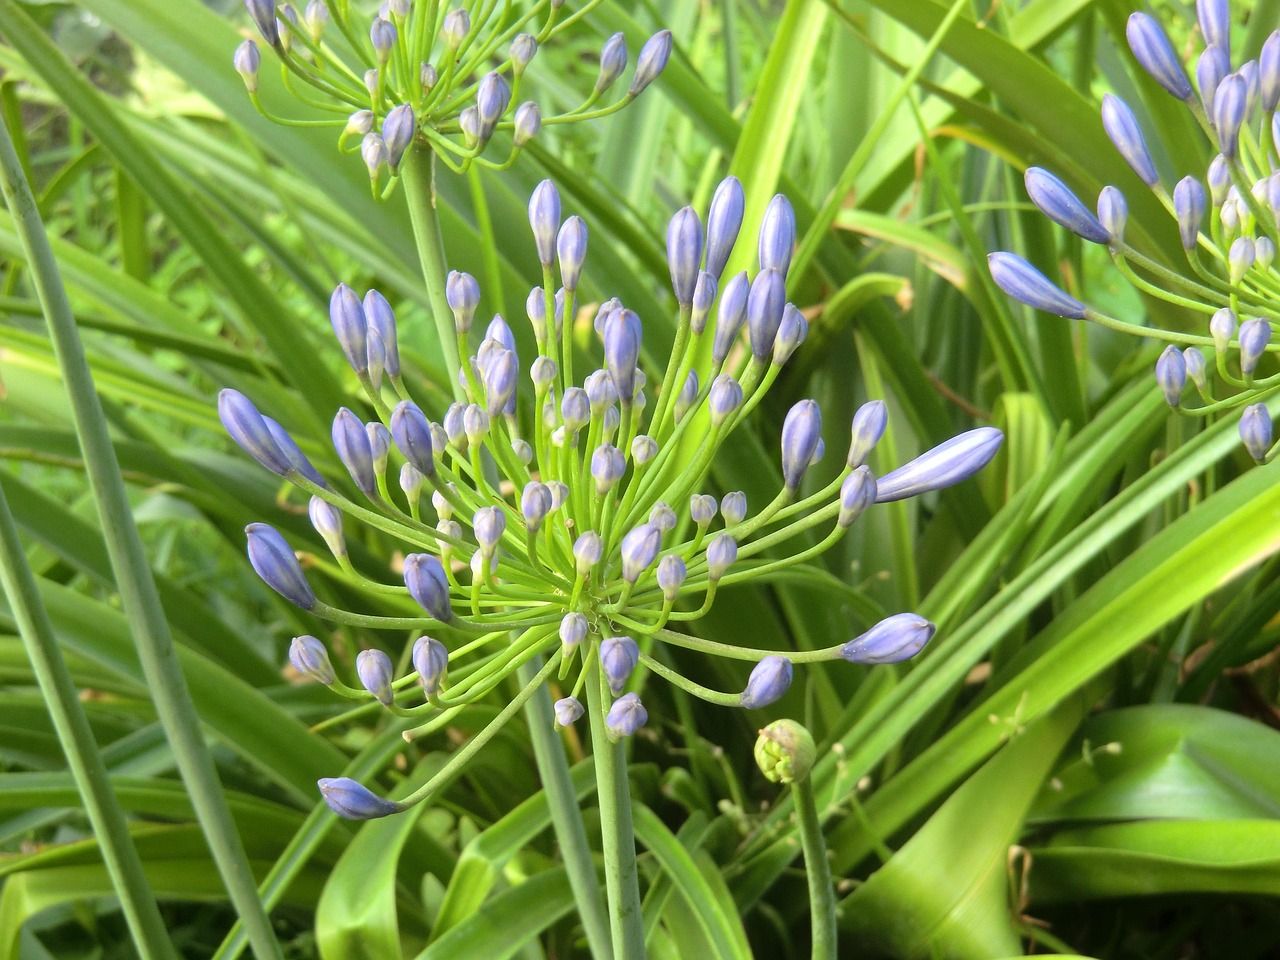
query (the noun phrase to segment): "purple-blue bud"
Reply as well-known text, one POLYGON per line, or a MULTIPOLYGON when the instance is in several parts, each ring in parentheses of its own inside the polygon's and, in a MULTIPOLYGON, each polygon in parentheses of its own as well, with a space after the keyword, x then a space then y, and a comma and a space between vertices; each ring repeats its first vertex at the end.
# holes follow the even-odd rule
POLYGON ((1055 286, 1041 272, 1020 256, 1007 252, 997 252, 988 255, 988 265, 993 280, 1010 297, 1035 309, 1073 319, 1084 319, 1087 307, 1055 286))
POLYGON ((490 139, 498 122, 505 113, 511 101, 511 88, 505 77, 498 72, 490 72, 483 77, 478 85, 476 106, 480 128, 480 140, 490 139))
POLYGON ((530 367, 530 378, 535 386, 535 390, 539 393, 545 392, 554 382, 558 374, 558 366, 550 357, 539 355, 530 367))
POLYGON ((596 492, 601 495, 607 493, 621 478, 627 466, 623 452, 608 443, 603 443, 593 451, 589 470, 595 482, 596 492))
POLYGON ((298 445, 281 425, 271 418, 264 415, 262 419, 276 446, 289 464, 291 469, 320 487, 327 489, 329 485, 302 452, 298 445))
POLYGON ((627 693, 615 700, 609 710, 605 720, 607 734, 614 741, 633 735, 647 723, 648 714, 636 693, 627 693))
POLYGON ((1225 49, 1230 48, 1230 14, 1228 0, 1196 0, 1197 21, 1206 44, 1220 46, 1225 49))
POLYGON ((714 364, 722 364, 733 347, 746 320, 748 299, 751 288, 746 271, 733 276, 726 284, 717 311, 712 351, 712 356, 714 364))
POLYGON ((364 109, 351 114, 344 129, 344 136, 358 136, 363 137, 371 132, 375 118, 372 110, 364 109))
POLYGON ((387 299, 377 290, 370 289, 366 294, 363 301, 363 310, 366 321, 366 336, 370 339, 369 352, 373 349, 371 340, 375 333, 382 343, 382 366, 386 373, 394 378, 398 378, 401 370, 394 313, 387 299))
POLYGON ((846 477, 841 486, 840 495, 840 509, 837 520, 838 527, 847 528, 875 502, 877 497, 877 482, 869 468, 864 465, 859 467, 846 477))
POLYGON ((478 280, 469 274, 451 270, 446 279, 446 300, 455 318, 455 328, 460 333, 466 334, 471 328, 481 295, 478 280))
POLYGON ((1239 331, 1240 366, 1243 374, 1247 377, 1252 377, 1262 356, 1270 340, 1272 331, 1270 323, 1260 318, 1256 318, 1241 323, 1239 331))
POLYGON ((1101 114, 1104 128, 1113 145, 1141 180, 1150 188, 1160 183, 1158 174, 1135 116, 1130 108, 1118 97, 1107 93, 1103 99, 1101 114))
POLYGON ((864 464, 887 428, 887 408, 883 400, 872 400, 860 406, 853 418, 851 428, 851 443, 846 463, 851 470, 864 464))
POLYGON ((786 363, 807 337, 808 323, 801 312, 792 304, 788 303, 784 308, 783 316, 775 339, 772 360, 774 365, 780 366, 786 363))
POLYGON ((961 434, 946 441, 879 479, 876 503, 892 502, 950 486, 968 479, 986 466, 995 455, 1003 441, 1003 433, 995 427, 981 427, 961 434))
POLYGON ((276 3, 272 0, 245 0, 245 4, 250 16, 262 37, 270 46, 280 48, 280 43, 279 29, 276 16, 276 3))
POLYGON ((1229 279, 1231 284, 1239 284, 1248 271, 1253 265, 1255 258, 1255 247, 1252 238, 1245 236, 1240 236, 1233 241, 1228 252, 1229 279))
POLYGON ((610 36, 602 47, 600 57, 599 72, 595 87, 596 93, 603 93, 615 82, 625 69, 628 61, 628 53, 624 33, 618 32, 610 36))
POLYGON ((1250 457, 1257 463, 1263 463, 1272 442, 1272 423, 1266 405, 1261 402, 1249 406, 1243 411, 1239 425, 1240 437, 1250 457))
POLYGON ((653 506, 649 516, 649 522, 664 533, 673 530, 677 524, 678 518, 675 512, 667 503, 660 501, 653 506))
POLYGON ((1228 349, 1230 342, 1235 335, 1237 324, 1237 318, 1234 312, 1228 308, 1221 308, 1212 315, 1209 325, 1210 333, 1214 340, 1215 348, 1220 351, 1228 349))
POLYGON ((631 459, 637 467, 643 466, 652 461, 659 451, 658 443, 653 437, 642 434, 634 437, 631 446, 631 459))
POLYGON ((690 517, 697 526, 705 527, 711 523, 718 511, 718 504, 714 496, 707 494, 693 494, 690 499, 690 517))
POLYGON ((1245 80, 1246 88, 1244 115, 1248 117, 1252 114, 1258 100, 1260 83, 1257 60, 1249 60, 1242 64, 1237 72, 1245 80))
POLYGON ((1246 79, 1237 72, 1224 77, 1215 91, 1211 116, 1214 128, 1218 135, 1220 149, 1223 156, 1230 160, 1234 158, 1238 149, 1239 133, 1245 117, 1247 93, 1246 79))
POLYGON ((490 357, 482 370, 482 385, 484 393, 486 412, 492 418, 500 416, 515 397, 519 370, 517 357, 512 351, 499 347, 490 357))
POLYGON ((692 303, 703 252, 703 234, 701 222, 692 207, 684 207, 671 218, 666 234, 667 256, 673 290, 678 304, 688 309, 692 303))
POLYGON ((366 432, 369 440, 375 476, 385 475, 391 443, 391 437, 387 428, 380 423, 374 422, 365 425, 366 432))
POLYGON ((379 495, 373 461, 373 455, 365 424, 348 409, 343 406, 335 417, 332 429, 332 439, 337 455, 349 472, 354 483, 368 497, 375 500, 379 495))
POLYGON ((1201 54, 1196 63, 1196 77, 1202 103, 1207 115, 1212 115, 1214 100, 1219 84, 1232 71, 1228 51, 1224 48, 1210 45, 1201 54))
POLYGON ((724 495, 720 504, 720 511, 723 517, 726 528, 730 528, 742 522, 746 515, 748 507, 746 495, 743 491, 734 491, 724 495))
POLYGON ((264 418, 253 403, 240 392, 228 388, 220 391, 218 397, 218 413, 225 430, 242 449, 268 470, 281 476, 286 476, 293 467, 289 457, 278 445, 264 418))
POLYGON ((1188 347, 1182 352, 1187 376, 1202 393, 1208 390, 1207 371, 1207 362, 1203 353, 1195 347, 1188 347))
POLYGON ((381 133, 388 155, 388 164, 393 173, 398 172, 400 162, 406 150, 410 145, 416 132, 416 121, 412 107, 408 104, 402 104, 389 111, 383 122, 381 133))
POLYGON ((367 320, 361 301, 347 284, 341 283, 333 291, 330 302, 330 319, 337 340, 353 370, 359 374, 366 373, 368 364, 367 341, 367 320))
POLYGON ((639 660, 639 650, 635 640, 630 637, 621 636, 603 639, 600 644, 599 651, 600 664, 611 691, 616 695, 620 693, 639 660))
POLYGON ((1179 100, 1188 100, 1192 94, 1189 80, 1166 35, 1157 22, 1145 13, 1134 13, 1128 19, 1126 33, 1131 50, 1139 63, 1166 91, 1179 100))
POLYGON ((692 407, 699 394, 699 383, 696 371, 690 370, 684 384, 676 398, 673 410, 674 419, 678 424, 692 407))
POLYGON ((435 476, 434 450, 429 421, 419 408, 410 401, 402 401, 393 411, 390 421, 391 433, 397 447, 408 462, 424 477, 435 476))
POLYGON ((1122 193, 1118 188, 1108 185, 1103 188, 1098 197, 1098 220, 1109 236, 1111 245, 1123 244, 1128 215, 1127 203, 1122 193))
POLYGON ((246 527, 248 557, 254 570, 266 584, 283 597, 303 609, 310 609, 316 604, 316 598, 293 551, 279 532, 267 524, 253 523, 246 527))
POLYGON ((575 540, 572 550, 575 560, 576 572, 578 576, 584 577, 589 574, 596 564, 600 562, 603 552, 603 543, 599 534, 594 531, 585 531, 575 540))
POLYGON ((604 411, 618 400, 618 391, 610 375, 607 370, 597 370, 587 376, 584 381, 584 387, 593 415, 602 415, 604 411))
POLYGON ((757 362, 764 362, 770 358, 786 302, 785 278, 777 268, 766 268, 759 273, 751 285, 747 300, 747 323, 749 340, 753 356, 757 362))
POLYGON ((305 9, 304 18, 308 32, 313 42, 318 43, 330 18, 328 6, 323 0, 310 0, 305 9))
POLYGON ((335 557, 345 556, 346 552, 341 511, 318 496, 311 496, 308 511, 313 528, 320 534, 335 557))
POLYGON ((411 506, 416 508, 421 496, 421 492, 426 482, 426 477, 409 462, 402 465, 399 477, 399 484, 411 506))
POLYGON ((553 709, 557 726, 566 727, 571 725, 584 714, 584 706, 575 698, 571 696, 557 700, 554 704, 553 709))
POLYGON ((590 421, 591 405, 587 393, 583 388, 575 387, 569 387, 565 391, 561 401, 561 416, 567 433, 571 435, 579 430, 590 421))
POLYGON ((356 659, 356 673, 363 687, 377 700, 385 706, 391 706, 394 701, 394 692, 392 688, 392 682, 394 678, 394 666, 389 656, 383 651, 376 649, 368 649, 360 652, 356 659))
POLYGON ((734 378, 722 373, 713 382, 709 391, 708 408, 712 426, 719 426, 725 423, 742 405, 744 397, 741 385, 734 378))
POLYGON ((292 638, 288 657, 292 666, 300 675, 326 686, 335 682, 336 676, 326 649, 322 642, 308 634, 292 638))
POLYGON ((1180 404, 1187 377, 1184 357, 1177 347, 1171 344, 1165 348, 1158 359, 1155 370, 1156 379, 1166 401, 1170 407, 1177 409, 1180 404))
POLYGON ((562 618, 558 632, 563 651, 566 657, 571 655, 586 637, 589 629, 589 624, 585 615, 579 612, 570 612, 562 618))
POLYGON ((457 48, 471 31, 471 24, 470 15, 466 9, 458 8, 452 10, 445 16, 442 26, 442 35, 447 46, 457 48))
POLYGON ((389 163, 389 154, 385 143, 379 134, 369 133, 363 138, 361 146, 361 155, 371 179, 377 180, 383 167, 389 163))
MULTIPOLYGON (((732 535, 721 533, 711 540, 706 549, 706 559, 708 567, 708 579, 713 583, 717 582, 737 559, 737 541, 732 535)), ((722 512, 726 517, 727 524, 729 513, 722 502, 722 512)))
POLYGON ((370 38, 379 66, 385 66, 388 62, 397 40, 397 31, 393 23, 380 17, 373 21, 370 31, 370 38))
POLYGON ((1110 238, 1108 233, 1074 193, 1058 178, 1043 168, 1033 166, 1027 169, 1024 178, 1027 193, 1034 204, 1050 219, 1084 239, 1105 245, 1110 238))
POLYGON ((758 236, 758 261, 760 270, 775 269, 785 277, 790 265, 796 240, 796 221, 793 206, 783 194, 776 194, 769 203, 763 216, 758 236))
POLYGON ((513 138, 514 146, 518 148, 525 146, 539 133, 542 123, 541 111, 537 103, 530 101, 526 101, 517 108, 513 120, 513 138))
POLYGON ((323 778, 318 781, 318 786, 325 801, 334 813, 345 819, 354 820, 367 820, 380 818, 403 811, 401 805, 392 801, 379 797, 351 778, 340 777, 338 778, 323 778))
POLYGON ((703 334, 710 310, 716 298, 718 290, 718 285, 714 276, 706 271, 700 271, 695 284, 691 307, 690 324, 690 331, 696 335, 703 334))
POLYGON ((505 530, 506 524, 506 513, 498 506, 487 506, 477 510, 473 517, 473 529, 481 554, 485 556, 492 556, 505 530))
POLYGON ((1206 200, 1204 188, 1198 180, 1188 175, 1176 184, 1173 194, 1175 213, 1178 222, 1181 240, 1184 249, 1191 250, 1196 247, 1205 210, 1206 200))
POLYGON ((439 691, 447 673, 449 654, 444 644, 433 638, 424 635, 416 640, 412 649, 411 657, 413 665, 419 676, 419 681, 426 696, 431 697, 439 691))
POLYGON ((529 218, 535 240, 539 260, 544 268, 550 268, 555 259, 556 241, 560 225, 561 206, 559 194, 552 180, 542 180, 532 193, 529 205, 529 218))
POLYGON ((659 561, 656 573, 656 580, 659 587, 663 591, 664 602, 673 603, 687 576, 687 567, 683 559, 675 554, 668 554, 659 561))
POLYGON ((638 315, 630 309, 614 310, 606 319, 604 328, 603 349, 606 367, 617 391, 621 404, 625 407, 630 405, 636 391, 636 374, 641 345, 641 324, 638 315))
POLYGON ((634 584, 643 572, 654 563, 661 545, 662 531, 654 524, 646 523, 638 526, 630 531, 623 537, 620 548, 622 563, 622 577, 626 582, 634 584))
POLYGON ((1280 30, 1271 33, 1263 44, 1259 57, 1259 93, 1263 111, 1267 113, 1273 113, 1280 102, 1280 30))
POLYGON ((662 30, 647 40, 637 59, 637 65, 628 92, 629 97, 638 96, 665 69, 672 50, 672 35, 670 30, 662 30))
POLYGON ((539 44, 533 35, 526 33, 521 33, 515 37, 509 49, 509 57, 512 64, 513 76, 520 78, 537 52, 539 44))
POLYGON ((761 659, 752 670, 747 685, 740 698, 740 705, 745 709, 758 709, 768 706, 780 699, 790 687, 793 675, 793 668, 790 660, 780 655, 770 655, 761 659))
POLYGON ((742 184, 736 177, 730 176, 721 181, 714 194, 708 212, 706 236, 705 269, 714 279, 719 280, 729 259, 741 228, 745 207, 745 198, 742 184))
POLYGON ((843 645, 841 652, 842 658, 852 663, 869 664, 889 664, 903 661, 915 655, 929 642, 936 630, 935 625, 916 614, 902 612, 879 622, 868 631, 843 645))
POLYGON ((252 94, 258 90, 258 74, 261 62, 261 57, 257 44, 251 40, 245 40, 237 48, 233 57, 233 67, 241 76, 244 81, 247 91, 252 94))
POLYGON ((813 399, 804 399, 793 405, 785 417, 781 434, 781 458, 783 475, 786 488, 793 493, 797 490, 814 455, 821 436, 821 413, 818 404, 813 399))
POLYGON ((527 529, 530 533, 536 533, 547 515, 551 509, 552 499, 550 491, 546 484, 539 481, 531 481, 525 485, 522 492, 520 504, 521 513, 527 529))
POLYGON ((412 598, 434 619, 445 622, 453 618, 449 593, 449 582, 440 560, 432 555, 419 553, 407 555, 404 562, 404 582, 412 598))

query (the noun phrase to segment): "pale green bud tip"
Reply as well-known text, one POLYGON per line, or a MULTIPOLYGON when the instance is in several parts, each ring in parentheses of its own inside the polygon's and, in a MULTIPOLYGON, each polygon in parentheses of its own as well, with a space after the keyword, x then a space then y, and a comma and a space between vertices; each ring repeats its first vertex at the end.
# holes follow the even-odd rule
POLYGON ((789 783, 806 778, 816 761, 816 746, 812 736, 804 726, 792 720, 782 719, 772 722, 760 731, 754 749, 755 759, 764 776, 772 782, 789 783))

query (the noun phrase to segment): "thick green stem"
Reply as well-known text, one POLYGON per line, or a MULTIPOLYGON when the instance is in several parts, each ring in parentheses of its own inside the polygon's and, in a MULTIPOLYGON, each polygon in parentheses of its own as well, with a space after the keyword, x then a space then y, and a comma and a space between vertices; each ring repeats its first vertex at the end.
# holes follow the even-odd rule
POLYGON ((810 779, 808 775, 791 783, 804 856, 810 901, 812 936, 812 960, 837 960, 836 903, 825 842, 817 810, 815 793, 810 779))
MULTIPOLYGON (((550 809, 553 827, 591 953, 597 960, 611 960, 612 954, 608 921, 600 895, 598 880, 564 750, 554 730, 554 716, 549 692, 544 684, 525 706, 531 741, 540 778, 550 809)), ((531 682, 541 664, 535 659, 521 665, 518 675, 522 685, 531 682)))
POLYGON ((138 533, 112 441, 51 246, 6 126, 0 123, 0 188, 17 226, 71 406, 73 420, 123 608, 130 625, 145 680, 212 855, 233 906, 245 924, 253 950, 260 959, 283 957, 257 892, 248 861, 202 733, 201 721, 192 703, 144 549, 138 533))
POLYGON ((614 960, 642 960, 645 956, 644 934, 624 744, 610 742, 605 723, 608 703, 604 688, 605 680, 602 672, 597 669, 587 679, 586 686, 600 813, 609 915, 612 936, 614 960))
POLYGON ((435 186, 435 153, 428 144, 419 140, 410 147, 402 161, 400 169, 415 239, 431 309, 442 354, 449 377, 451 391, 457 401, 466 399, 457 378, 461 367, 457 348, 455 323, 445 296, 447 269, 438 213, 435 186))

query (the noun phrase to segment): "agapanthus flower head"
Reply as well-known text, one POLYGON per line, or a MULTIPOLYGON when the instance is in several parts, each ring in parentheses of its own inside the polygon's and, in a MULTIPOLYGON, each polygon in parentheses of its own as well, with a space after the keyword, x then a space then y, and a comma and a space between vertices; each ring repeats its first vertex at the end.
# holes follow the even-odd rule
MULTIPOLYGON (((289 600, 319 615, 358 627, 413 630, 412 662, 425 702, 407 706, 409 684, 395 678, 392 658, 373 648, 358 655, 355 672, 366 695, 403 714, 433 715, 484 696, 526 664, 543 664, 522 689, 528 695, 557 671, 566 691, 554 711, 561 726, 582 716, 581 687, 595 683, 606 703, 589 718, 612 739, 633 735, 648 719, 633 686, 661 681, 686 682, 657 658, 647 660, 649 645, 679 641, 724 590, 807 560, 816 528, 832 543, 878 502, 939 489, 970 477, 994 456, 1002 434, 989 426, 959 435, 877 480, 866 461, 885 429, 889 412, 880 400, 861 405, 852 420, 849 456, 823 461, 822 415, 815 399, 798 400, 782 422, 774 493, 750 512, 743 491, 712 494, 716 458, 772 386, 780 368, 803 343, 806 324, 799 306, 787 303, 783 271, 792 240, 788 206, 776 203, 761 272, 731 278, 699 308, 716 316, 715 330, 694 329, 692 304, 676 312, 678 350, 650 366, 641 316, 619 301, 606 301, 597 312, 595 369, 580 364, 581 344, 555 335, 546 279, 557 256, 584 276, 589 264, 565 240, 558 191, 544 182, 530 204, 536 262, 547 271, 527 310, 540 351, 525 370, 510 326, 495 316, 472 356, 464 356, 456 403, 432 411, 406 368, 386 382, 371 375, 395 350, 395 323, 383 322, 380 295, 341 288, 334 298, 334 333, 345 352, 367 364, 359 383, 368 401, 339 409, 330 442, 352 482, 330 485, 314 468, 302 469, 247 398, 230 393, 221 401, 228 430, 253 456, 312 496, 312 520, 340 563, 315 567, 327 576, 358 575, 341 539, 365 521, 403 542, 403 593, 422 613, 381 617, 320 604, 283 536, 260 524, 250 528, 250 559, 265 581, 289 600), (750 353, 734 347, 743 326, 749 327, 750 353), (445 672, 456 667, 465 679, 449 685, 445 672), (714 338, 716 350, 700 351, 702 338, 714 338), (399 490, 386 483, 391 470, 401 478, 399 490), (382 342, 369 362, 368 342, 382 342), (436 520, 422 515, 425 500, 436 520)), ((748 651, 756 663, 743 693, 686 688, 716 703, 753 709, 768 705, 785 693, 795 667, 786 652, 748 651)), ((675 292, 718 287, 702 267, 710 252, 697 211, 680 212, 670 233, 675 292)), ((864 653, 840 643, 821 651, 826 660, 903 659, 923 644, 920 625, 886 639, 875 631, 864 653)), ((340 779, 325 789, 330 805, 345 817, 381 816, 423 799, 421 790, 392 805, 340 779)), ((445 285, 459 343, 469 354, 480 290, 472 277, 454 272, 445 285)), ((717 260, 731 256, 737 230, 736 189, 720 191, 714 225, 717 260)), ((566 283, 553 317, 576 317, 583 308, 575 284, 566 283)), ((312 676, 327 677, 314 643, 301 648, 312 676)), ((399 593, 397 586, 379 583, 378 592, 399 593)))

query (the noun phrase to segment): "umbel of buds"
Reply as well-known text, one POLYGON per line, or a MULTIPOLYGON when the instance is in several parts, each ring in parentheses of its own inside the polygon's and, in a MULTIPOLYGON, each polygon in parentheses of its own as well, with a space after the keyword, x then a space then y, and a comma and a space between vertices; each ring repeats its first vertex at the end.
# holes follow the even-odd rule
MULTIPOLYGON (((786 696, 797 664, 828 660, 870 665, 905 661, 928 644, 935 627, 915 613, 899 613, 820 650, 786 651, 726 646, 699 638, 694 629, 722 590, 735 584, 758 585, 829 550, 874 504, 922 495, 966 480, 992 460, 1004 437, 988 426, 962 433, 877 478, 868 462, 888 422, 883 401, 866 402, 852 417, 848 455, 823 460, 823 413, 814 399, 799 399, 777 426, 779 479, 775 495, 753 509, 742 491, 712 494, 710 472, 718 455, 773 384, 808 329, 798 309, 786 302, 785 278, 795 237, 793 212, 783 196, 771 202, 758 238, 762 268, 720 281, 742 221, 741 186, 731 177, 717 189, 705 229, 692 207, 677 213, 668 232, 668 256, 676 309, 674 346, 664 362, 642 368, 643 320, 616 299, 598 307, 596 368, 583 371, 568 334, 579 311, 578 281, 586 266, 586 225, 562 214, 559 193, 549 180, 536 187, 529 219, 544 283, 526 299, 537 356, 522 362, 506 319, 494 315, 476 338, 479 285, 468 274, 452 274, 447 286, 462 364, 458 401, 430 418, 400 365, 393 309, 382 296, 338 287, 330 304, 333 331, 364 392, 364 404, 337 411, 328 462, 344 468, 321 476, 283 429, 237 391, 223 390, 218 409, 228 433, 252 458, 312 496, 310 516, 341 574, 374 592, 399 595, 421 613, 386 617, 339 609, 321 601, 285 537, 264 523, 248 527, 250 560, 268 587, 314 615, 349 625, 411 633, 413 673, 396 678, 393 658, 377 647, 361 652, 349 687, 314 636, 296 639, 290 657, 297 671, 347 697, 375 701, 399 715, 424 718, 408 739, 435 728, 451 711, 486 696, 527 663, 542 665, 492 725, 476 736, 482 744, 545 682, 557 681, 556 723, 568 726, 587 713, 610 739, 632 736, 647 720, 643 684, 659 678, 710 702, 748 710, 767 708, 786 696), (647 652, 655 642, 753 663, 740 691, 713 690, 692 681, 647 652), (344 524, 367 524, 403 542, 403 585, 376 582, 354 567, 345 545, 344 524)), ((324 798, 344 818, 378 817, 420 802, 452 774, 451 767, 394 804, 347 780, 322 780, 324 798)), ((794 773, 801 762, 778 755, 773 766, 794 773)))
POLYGON ((621 94, 602 104, 628 64, 627 44, 621 32, 607 39, 600 53, 600 75, 590 95, 580 105, 546 118, 535 101, 520 99, 523 76, 539 49, 582 16, 563 16, 563 2, 539 2, 513 25, 508 4, 465 4, 448 10, 445 4, 420 0, 383 4, 371 20, 360 20, 354 3, 311 0, 301 19, 291 4, 265 0, 245 0, 246 9, 261 39, 270 49, 290 90, 303 83, 311 89, 306 99, 340 115, 332 121, 284 119, 270 114, 258 96, 262 55, 257 41, 243 40, 232 61, 258 111, 280 123, 330 124, 339 132, 339 148, 359 153, 368 170, 376 197, 394 185, 407 150, 420 138, 442 162, 461 172, 474 164, 504 170, 543 126, 590 120, 618 111, 636 98, 665 68, 672 50, 672 35, 664 29, 649 39, 640 51, 629 84, 621 94), (510 138, 508 153, 497 160, 482 155, 500 131, 510 138), (334 39, 350 56, 335 53, 334 39))
POLYGON ((1023 258, 1006 251, 989 255, 991 277, 1008 296, 1038 310, 1072 319, 1086 319, 1139 336, 1156 338, 1168 344, 1155 363, 1155 382, 1170 407, 1184 415, 1209 416, 1227 409, 1247 407, 1239 425, 1246 453, 1259 464, 1275 459, 1269 411, 1259 401, 1280 386, 1280 373, 1271 339, 1272 325, 1280 320, 1280 281, 1275 262, 1280 214, 1280 115, 1280 29, 1269 35, 1256 59, 1233 65, 1230 46, 1232 12, 1228 0, 1196 0, 1196 20, 1207 47, 1189 72, 1160 25, 1146 13, 1131 14, 1125 31, 1134 59, 1169 95, 1182 102, 1203 131, 1210 152, 1217 152, 1206 170, 1180 178, 1170 190, 1154 162, 1137 115, 1126 102, 1108 93, 1101 105, 1102 125, 1117 151, 1162 204, 1176 226, 1185 258, 1185 268, 1174 272, 1125 242, 1129 204, 1116 186, 1103 186, 1094 214, 1070 187, 1047 170, 1031 167, 1024 177, 1029 198, 1047 217, 1081 239, 1105 246, 1118 269, 1147 293, 1206 315, 1203 331, 1163 330, 1122 321, 1099 312, 1061 289, 1023 258))

